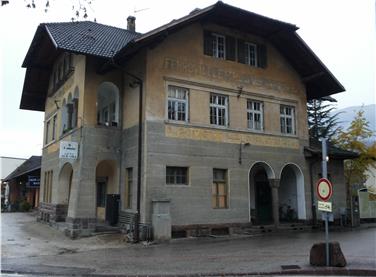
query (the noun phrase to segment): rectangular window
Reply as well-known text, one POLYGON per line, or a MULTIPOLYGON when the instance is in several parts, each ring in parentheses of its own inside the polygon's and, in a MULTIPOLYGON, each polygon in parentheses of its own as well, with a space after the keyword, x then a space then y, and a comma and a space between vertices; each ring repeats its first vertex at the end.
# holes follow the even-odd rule
POLYGON ((247 100, 247 118, 248 128, 252 130, 262 131, 264 129, 263 124, 263 103, 258 101, 247 100))
POLYGON ((44 175, 44 183, 43 200, 44 202, 49 203, 51 202, 52 194, 52 187, 53 171, 46 171, 44 175))
POLYGON ((168 108, 168 119, 170 120, 181 121, 187 121, 188 119, 187 110, 188 112, 188 89, 183 88, 174 86, 168 86, 168 104, 167 102, 168 108))
POLYGON ((281 105, 280 108, 280 119, 281 133, 288 134, 295 134, 295 109, 294 107, 281 105))
POLYGON ((56 136, 56 129, 57 125, 56 127, 57 121, 57 116, 56 113, 53 117, 52 124, 52 140, 55 140, 56 136))
POLYGON ((45 172, 44 175, 43 191, 43 202, 47 202, 47 186, 48 172, 45 172))
POLYGON ((223 209, 228 208, 228 195, 227 174, 227 170, 223 169, 213 169, 213 174, 212 195, 212 207, 214 208, 223 209))
POLYGON ((188 168, 186 167, 171 167, 167 166, 166 169, 166 184, 169 185, 188 185, 188 168))
POLYGON ((124 208, 129 209, 132 207, 132 195, 133 177, 133 168, 128 168, 126 169, 125 184, 125 191, 124 204, 124 208))
POLYGON ((252 66, 257 66, 257 45, 255 44, 246 42, 245 45, 245 63, 252 66))
POLYGON ((51 203, 52 197, 52 191, 53 175, 53 171, 51 170, 50 172, 49 185, 48 201, 50 203, 51 203))
POLYGON ((227 58, 225 56, 226 49, 225 48, 226 43, 225 40, 225 36, 220 35, 216 34, 213 34, 213 57, 223 59, 227 58))
POLYGON ((227 126, 228 124, 228 97, 223 95, 211 94, 210 97, 210 124, 221 126, 227 126))
POLYGON ((49 140, 50 125, 50 121, 49 119, 46 123, 45 139, 45 144, 48 144, 49 140))

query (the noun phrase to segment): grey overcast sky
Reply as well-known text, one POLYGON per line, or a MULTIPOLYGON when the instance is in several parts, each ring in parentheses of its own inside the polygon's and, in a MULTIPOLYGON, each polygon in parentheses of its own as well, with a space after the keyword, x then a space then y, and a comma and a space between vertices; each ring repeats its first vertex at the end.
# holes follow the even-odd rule
MULTIPOLYGON (((335 76, 346 88, 346 92, 334 96, 338 101, 338 108, 358 105, 375 103, 375 48, 376 44, 375 11, 375 0, 224 0, 225 3, 270 17, 297 25, 299 34, 335 76)), ((43 126, 43 113, 20 110, 19 106, 25 72, 21 65, 39 23, 44 22, 52 22, 69 21, 72 16, 71 4, 75 0, 50 0, 51 8, 46 14, 42 8, 36 9, 25 9, 25 2, 21 0, 10 0, 10 4, 0 8, 0 101, 1 105, 0 122, 0 156, 25 157, 41 154, 43 126)), ((100 23, 126 28, 126 19, 128 15, 136 15, 136 28, 138 32, 146 32, 179 17, 186 15, 195 8, 202 8, 214 4, 215 0, 166 1, 136 0, 94 0, 89 19, 95 18, 100 23)), ((35 0, 36 4, 44 5, 45 0, 35 0)))

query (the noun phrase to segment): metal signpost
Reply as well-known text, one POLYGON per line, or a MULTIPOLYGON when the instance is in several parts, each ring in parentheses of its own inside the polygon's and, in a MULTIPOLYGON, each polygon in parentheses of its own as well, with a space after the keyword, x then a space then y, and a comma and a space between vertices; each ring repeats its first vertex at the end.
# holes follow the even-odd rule
POLYGON ((328 201, 332 195, 332 186, 331 182, 327 178, 327 141, 325 137, 321 139, 322 145, 322 178, 318 181, 317 188, 317 193, 319 197, 322 201, 318 201, 318 209, 322 211, 324 215, 325 219, 325 239, 326 243, 325 247, 326 251, 326 266, 330 266, 329 257, 329 234, 328 223, 332 210, 332 203, 328 201))

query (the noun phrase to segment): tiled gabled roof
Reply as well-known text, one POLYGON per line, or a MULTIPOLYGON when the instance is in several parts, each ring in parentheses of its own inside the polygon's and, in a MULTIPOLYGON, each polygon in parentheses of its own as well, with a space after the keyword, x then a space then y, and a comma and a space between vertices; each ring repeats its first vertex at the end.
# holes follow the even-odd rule
POLYGON ((23 163, 12 172, 5 178, 2 180, 7 181, 8 181, 15 178, 25 174, 36 170, 41 168, 41 156, 31 156, 30 158, 23 163))
POLYGON ((28 67, 35 52, 38 51, 37 46, 43 33, 47 32, 56 49, 82 54, 96 56, 106 58, 112 58, 119 50, 123 48, 131 41, 135 38, 139 37, 141 34, 124 29, 89 21, 82 21, 80 22, 46 23, 40 24, 38 28, 22 66, 24 67, 28 67))
POLYGON ((56 42, 57 47, 65 50, 75 52, 109 58, 115 55, 118 51, 124 47, 132 40, 141 35, 139 34, 128 30, 110 26, 88 21, 84 21, 82 22, 56 23, 47 23, 45 25, 52 38, 56 42))

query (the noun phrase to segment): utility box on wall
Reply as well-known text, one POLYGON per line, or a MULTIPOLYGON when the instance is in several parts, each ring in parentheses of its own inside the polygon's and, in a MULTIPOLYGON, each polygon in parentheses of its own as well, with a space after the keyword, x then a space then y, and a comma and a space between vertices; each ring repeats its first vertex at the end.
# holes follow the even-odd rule
POLYGON ((166 199, 162 199, 164 200, 152 200, 152 205, 153 209, 152 220, 153 236, 154 240, 159 241, 163 241, 172 239, 171 238, 171 227, 170 204, 170 200, 166 199))

